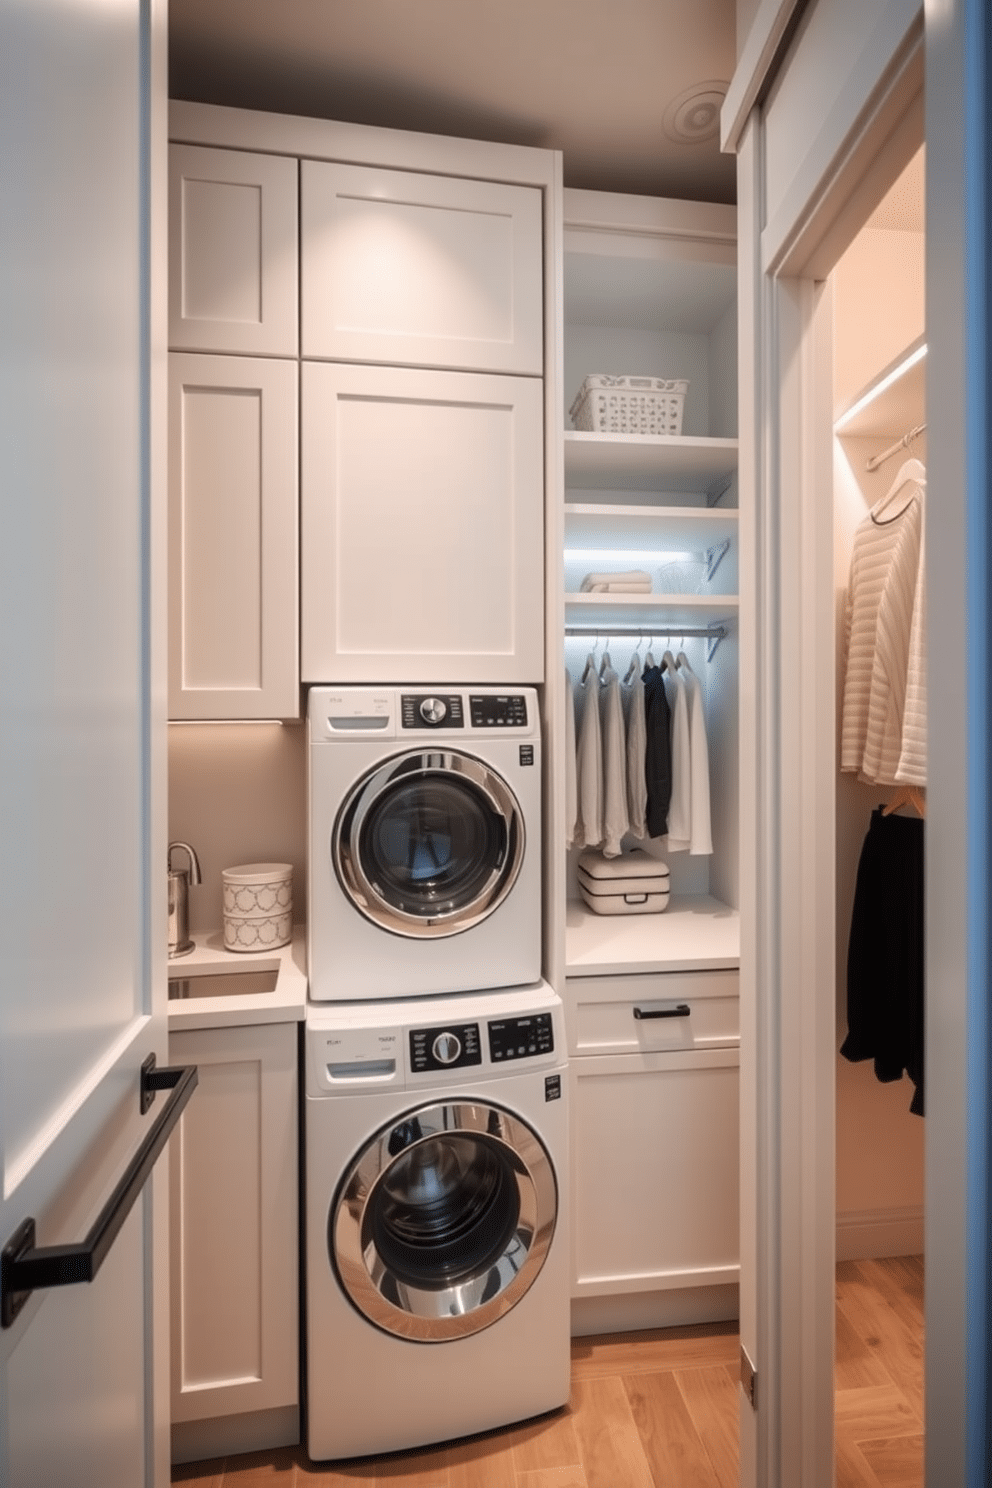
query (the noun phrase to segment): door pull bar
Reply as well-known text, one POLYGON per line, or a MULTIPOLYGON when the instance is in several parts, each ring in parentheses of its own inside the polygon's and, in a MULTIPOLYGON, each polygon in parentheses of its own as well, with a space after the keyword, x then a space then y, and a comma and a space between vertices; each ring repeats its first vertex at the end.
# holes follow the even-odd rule
POLYGON ((691 1015, 691 1009, 688 1004, 682 1003, 673 1008, 657 1009, 643 1009, 637 1006, 633 1007, 633 1016, 636 1020, 647 1019, 679 1018, 691 1015))
POLYGON ((197 1065, 156 1068, 154 1053, 145 1060, 141 1069, 140 1101, 142 1113, 147 1111, 157 1090, 171 1089, 170 1097, 81 1243, 36 1247, 34 1217, 23 1220, 0 1253, 0 1328, 9 1329, 33 1290, 92 1281, 98 1271, 167 1142, 198 1081, 197 1065))

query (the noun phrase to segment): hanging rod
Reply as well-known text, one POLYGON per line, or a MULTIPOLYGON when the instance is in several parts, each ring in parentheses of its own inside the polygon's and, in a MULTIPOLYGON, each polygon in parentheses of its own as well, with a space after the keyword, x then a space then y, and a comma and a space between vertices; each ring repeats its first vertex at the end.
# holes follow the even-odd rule
POLYGON ((894 455, 907 448, 925 431, 927 426, 925 422, 912 428, 899 440, 883 452, 868 459, 866 463, 866 471, 873 472, 894 455))
POLYGON ((701 638, 710 641, 706 659, 711 662, 720 642, 731 633, 725 624, 716 624, 709 626, 665 626, 647 627, 630 624, 612 624, 605 626, 598 626, 587 624, 564 626, 565 637, 604 637, 608 639, 624 636, 638 636, 641 640, 664 637, 670 639, 676 636, 687 638, 701 638))

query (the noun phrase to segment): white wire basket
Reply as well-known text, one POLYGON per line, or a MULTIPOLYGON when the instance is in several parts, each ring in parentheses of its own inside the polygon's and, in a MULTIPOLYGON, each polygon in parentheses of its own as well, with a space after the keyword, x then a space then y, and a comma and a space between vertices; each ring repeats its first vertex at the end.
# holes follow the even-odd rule
POLYGON ((694 595, 700 593, 708 572, 708 561, 705 555, 673 561, 658 568, 658 591, 663 594, 680 595, 694 595))
POLYGON ((681 435, 684 399, 689 385, 686 379, 665 379, 645 376, 592 374, 586 377, 570 409, 574 428, 580 431, 667 435, 681 435))

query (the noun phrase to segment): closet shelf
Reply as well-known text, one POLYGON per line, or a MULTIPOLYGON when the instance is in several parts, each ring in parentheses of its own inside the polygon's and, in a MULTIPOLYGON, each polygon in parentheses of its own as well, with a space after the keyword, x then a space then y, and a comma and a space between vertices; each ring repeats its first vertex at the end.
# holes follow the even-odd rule
POLYGON ((672 896, 667 909, 658 915, 622 916, 600 916, 589 911, 578 901, 569 901, 566 919, 566 976, 573 977, 739 967, 740 959, 740 913, 709 895, 672 896))
POLYGON ((565 623, 598 626, 606 633, 612 622, 627 628, 642 627, 647 635, 653 628, 656 635, 677 631, 680 626, 714 626, 732 622, 738 613, 739 597, 730 595, 629 594, 571 593, 565 595, 565 623))
POLYGON ((664 549, 695 551, 729 540, 737 542, 739 515, 736 508, 585 503, 566 502, 564 509, 566 542, 566 552, 571 548, 600 548, 606 553, 613 549, 664 549))
POLYGON ((736 439, 686 436, 636 435, 566 431, 564 435, 565 484, 567 488, 595 490, 604 489, 685 492, 695 493, 715 499, 731 482, 737 467, 738 443, 736 439))

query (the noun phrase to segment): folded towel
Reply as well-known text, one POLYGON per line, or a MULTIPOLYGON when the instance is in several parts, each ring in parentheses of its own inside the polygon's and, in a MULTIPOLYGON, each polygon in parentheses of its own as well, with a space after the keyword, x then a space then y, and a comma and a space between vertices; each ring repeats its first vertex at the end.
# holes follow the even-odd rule
POLYGON ((651 592, 651 577, 649 573, 639 570, 632 570, 623 572, 601 572, 587 574, 581 584, 581 592, 651 592), (616 586, 623 585, 622 589, 616 586))
POLYGON ((613 583, 592 585, 582 591, 590 593, 637 593, 642 594, 652 592, 650 583, 628 582, 615 582, 613 583))

